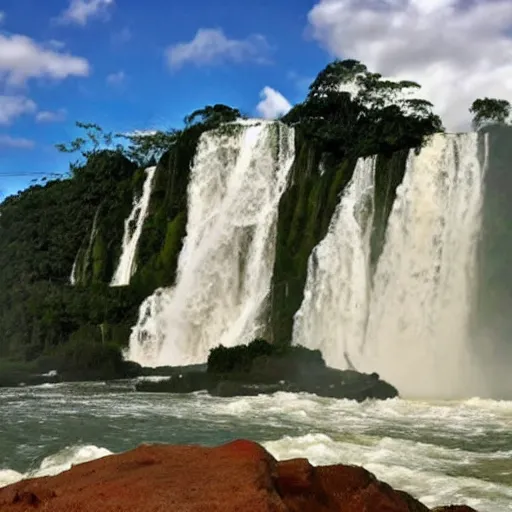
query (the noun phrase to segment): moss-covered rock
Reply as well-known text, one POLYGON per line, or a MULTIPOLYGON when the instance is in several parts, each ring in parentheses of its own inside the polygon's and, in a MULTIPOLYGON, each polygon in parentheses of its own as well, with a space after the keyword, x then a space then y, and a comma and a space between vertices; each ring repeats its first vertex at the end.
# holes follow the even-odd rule
MULTIPOLYGON (((270 338, 276 344, 287 344, 291 342, 294 315, 301 305, 307 275, 308 261, 313 249, 326 235, 341 194, 352 177, 357 161, 353 159, 340 161, 328 154, 320 155, 315 147, 298 132, 296 138, 296 159, 293 167, 290 186, 283 195, 280 203, 275 262, 270 311, 270 338)), ((397 153, 378 156, 376 167, 374 209, 374 220, 371 241, 371 262, 375 266, 383 247, 387 223, 396 194, 396 190, 402 181, 405 173, 408 151, 404 150, 397 153)))
POLYGON ((163 154, 157 166, 147 219, 142 230, 137 257, 137 271, 132 280, 133 286, 140 290, 148 295, 157 288, 174 284, 179 254, 181 250, 186 232, 187 217, 187 191, 191 167, 199 138, 204 128, 194 126, 184 131, 179 137, 175 145, 163 154))
POLYGON ((293 322, 293 316, 299 308, 303 298, 303 291, 306 280, 308 259, 313 249, 324 237, 337 204, 340 193, 352 177, 356 162, 347 160, 340 162, 333 161, 326 156, 322 157, 312 144, 305 139, 299 130, 296 134, 296 158, 291 171, 291 182, 280 200, 276 247, 276 252, 270 310, 270 339, 277 344, 290 344, 293 322))
POLYGON ((121 254, 124 223, 132 208, 134 195, 140 194, 140 173, 134 164, 117 152, 105 151, 91 157, 76 179, 79 184, 89 178, 97 188, 96 208, 87 230, 83 235, 82 242, 75 261, 76 268, 75 273, 77 285, 87 286, 93 283, 109 283, 113 275, 121 254))
POLYGON ((402 182, 405 174, 407 161, 409 153, 409 150, 404 150, 388 155, 378 155, 375 172, 374 203, 374 210, 373 225, 371 239, 371 263, 374 270, 384 246, 386 229, 388 221, 396 196, 396 191, 398 187, 402 182))
POLYGON ((204 390, 215 396, 250 396, 279 392, 307 392, 328 397, 352 399, 362 401, 370 398, 385 399, 397 396, 397 390, 389 384, 379 379, 377 374, 364 374, 354 371, 341 371, 326 367, 320 351, 297 346, 289 347, 272 345, 263 340, 259 339, 249 344, 228 348, 220 346, 210 351, 207 371, 185 371, 174 374, 168 379, 157 382, 143 381, 136 384, 137 391, 179 393, 187 393, 204 390))

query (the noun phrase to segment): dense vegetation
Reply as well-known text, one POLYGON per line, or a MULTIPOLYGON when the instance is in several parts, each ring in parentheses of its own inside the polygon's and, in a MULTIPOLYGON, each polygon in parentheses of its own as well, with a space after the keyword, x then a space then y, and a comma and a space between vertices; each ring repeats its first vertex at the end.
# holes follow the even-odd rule
POLYGON ((317 150, 333 155, 337 159, 358 157, 393 152, 401 149, 420 146, 426 136, 443 130, 440 118, 432 112, 432 103, 412 96, 412 91, 421 88, 416 82, 384 80, 380 74, 372 73, 360 62, 352 60, 340 61, 336 60, 325 68, 310 85, 308 96, 303 103, 297 105, 284 117, 283 121, 299 126, 305 137, 313 142, 317 150))
POLYGON ((69 179, 49 181, 45 186, 37 185, 4 201, 0 208, 0 359, 31 361, 38 359, 53 362, 54 368, 76 367, 79 360, 84 369, 89 367, 89 375, 112 375, 120 356, 119 347, 126 344, 140 304, 156 287, 172 282, 186 222, 186 188, 190 166, 201 132, 240 117, 239 111, 222 105, 213 105, 197 111, 187 117, 184 129, 152 134, 112 135, 93 124, 77 123, 86 134, 68 144, 57 145, 59 150, 79 155, 72 165, 69 179), (155 158, 159 160, 151 207, 154 213, 143 232, 138 273, 129 287, 111 288, 109 284, 119 258, 124 222, 131 209, 133 196, 141 192, 144 176, 139 164, 150 165, 155 158), (98 354, 103 354, 110 362, 98 373, 98 354), (70 286, 71 271, 75 263, 76 286, 70 286), (127 138, 131 141, 127 146, 115 142, 127 138))
MULTIPOLYGON (((191 165, 201 133, 242 117, 238 110, 225 105, 213 105, 197 110, 186 117, 182 128, 153 133, 114 134, 105 132, 95 124, 77 123, 86 133, 69 144, 58 144, 58 150, 79 156, 72 164, 69 178, 35 186, 2 202, 0 209, 0 358, 29 361, 57 358, 56 366, 94 367, 103 356, 113 362, 104 373, 115 373, 119 359, 119 347, 126 344, 141 301, 157 287, 173 284, 187 218, 187 185, 191 165), (134 195, 141 194, 145 166, 157 164, 148 218, 143 229, 137 257, 137 270, 129 287, 111 288, 109 284, 120 254, 123 223, 131 208, 134 195), (76 286, 70 286, 70 274, 75 264, 76 286)), ((283 121, 296 127, 296 156, 292 182, 281 201, 271 313, 271 339, 284 343, 289 341, 292 316, 300 304, 309 254, 326 232, 340 193, 350 179, 358 157, 378 153, 375 229, 372 245, 374 259, 378 255, 383 238, 383 227, 393 201, 396 187, 402 179, 407 151, 420 146, 427 135, 443 130, 430 102, 411 96, 420 86, 414 82, 385 80, 356 61, 334 61, 322 71, 311 85, 306 99, 284 116, 283 121)))
POLYGON ((225 347, 221 345, 211 350, 210 351, 207 363, 207 372, 221 374, 232 373, 245 373, 251 371, 254 361, 259 358, 264 357, 283 358, 292 359, 298 363, 302 362, 322 366, 326 366, 321 353, 319 350, 312 350, 299 346, 282 346, 269 343, 262 339, 257 339, 246 345, 240 345, 233 347, 225 347))
POLYGON ((473 128, 477 130, 492 125, 505 125, 510 117, 512 107, 509 101, 501 99, 487 98, 475 100, 469 110, 472 115, 473 113, 473 128))

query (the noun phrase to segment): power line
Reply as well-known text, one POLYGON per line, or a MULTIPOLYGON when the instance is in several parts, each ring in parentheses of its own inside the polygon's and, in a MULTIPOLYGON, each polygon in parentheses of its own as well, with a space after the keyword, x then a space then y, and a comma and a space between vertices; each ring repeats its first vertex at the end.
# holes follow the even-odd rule
POLYGON ((0 172, 0 178, 3 177, 22 177, 43 176, 63 176, 66 174, 64 173, 45 173, 41 172, 25 173, 4 173, 0 172))

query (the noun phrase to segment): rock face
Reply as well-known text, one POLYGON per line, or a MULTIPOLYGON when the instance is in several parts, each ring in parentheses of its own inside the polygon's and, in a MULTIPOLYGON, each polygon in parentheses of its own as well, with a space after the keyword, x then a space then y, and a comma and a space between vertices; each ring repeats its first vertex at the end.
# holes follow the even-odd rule
MULTIPOLYGON (((362 468, 338 465, 314 468, 304 458, 279 463, 259 445, 249 441, 240 440, 218 447, 145 445, 124 454, 111 456, 74 467, 69 471, 56 476, 24 481, 0 490, 0 511, 5 512, 25 512, 35 510, 60 512, 236 512, 430 512, 427 508, 406 493, 394 490, 362 468)), ((455 511, 471 511, 466 508, 446 508, 455 511)))
POLYGON ((143 381, 136 383, 135 387, 137 391, 147 392, 188 393, 205 390, 214 396, 224 397, 245 396, 255 396, 261 394, 271 394, 277 392, 303 392, 312 393, 320 396, 361 401, 368 399, 386 399, 398 396, 397 390, 386 382, 381 380, 377 374, 364 374, 353 371, 341 371, 327 368, 321 375, 311 375, 306 379, 296 380, 283 378, 270 382, 262 379, 252 374, 216 375, 205 372, 190 372, 170 376, 169 379, 157 382, 143 381))
POLYGON ((302 347, 277 347, 262 340, 256 340, 249 344, 228 348, 220 346, 211 351, 206 371, 187 370, 169 373, 170 377, 167 381, 153 382, 143 381, 136 384, 137 391, 179 393, 187 393, 206 389, 211 395, 224 397, 241 396, 254 396, 260 394, 271 394, 279 391, 290 392, 306 392, 328 397, 363 401, 369 398, 386 399, 398 396, 397 390, 391 385, 380 379, 376 373, 366 374, 351 370, 342 371, 327 367, 320 352, 302 347))

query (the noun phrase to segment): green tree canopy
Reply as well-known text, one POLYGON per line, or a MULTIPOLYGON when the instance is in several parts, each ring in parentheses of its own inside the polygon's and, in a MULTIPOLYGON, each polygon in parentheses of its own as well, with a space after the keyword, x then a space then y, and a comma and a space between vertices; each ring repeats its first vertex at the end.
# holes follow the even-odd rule
POLYGON ((184 122, 187 128, 197 124, 201 124, 208 128, 212 127, 216 127, 223 123, 235 121, 237 119, 243 117, 239 110, 223 104, 216 104, 212 106, 208 105, 193 112, 184 118, 184 122))
POLYGON ((501 99, 487 98, 475 100, 469 110, 473 115, 473 119, 472 123, 475 130, 479 129, 486 125, 493 124, 506 124, 511 112, 512 107, 509 101, 501 99))
POLYGON ((157 160, 176 143, 182 131, 175 129, 171 129, 166 131, 136 132, 129 134, 117 134, 117 137, 128 140, 130 145, 122 150, 128 158, 136 163, 141 167, 147 167, 156 163, 157 160))
POLYGON ((432 112, 432 104, 426 100, 415 97, 410 93, 421 88, 417 83, 405 80, 400 81, 386 80, 380 74, 370 72, 365 65, 355 60, 335 60, 319 73, 311 85, 306 100, 292 109, 282 120, 301 127, 307 135, 316 140, 324 151, 330 152, 340 157, 349 156, 361 156, 381 152, 388 152, 407 147, 419 146, 425 136, 443 130, 441 119, 432 112))
POLYGON ((98 125, 94 123, 87 123, 76 121, 75 125, 85 131, 85 135, 79 137, 68 143, 60 143, 55 145, 57 150, 64 153, 79 153, 80 157, 75 161, 70 164, 71 175, 76 176, 85 165, 88 160, 98 154, 102 151, 107 150, 123 153, 123 149, 121 145, 115 145, 114 142, 115 137, 112 132, 106 132, 98 125))
POLYGON ((184 133, 196 139, 203 131, 213 129, 224 123, 231 122, 243 117, 239 110, 223 104, 215 104, 206 106, 193 112, 184 118, 185 128, 181 129, 158 130, 145 132, 119 133, 106 132, 98 125, 94 123, 75 122, 76 126, 84 130, 85 134, 68 143, 61 143, 54 145, 60 152, 69 153, 79 153, 80 157, 70 165, 72 175, 76 175, 83 168, 86 161, 105 150, 118 152, 142 168, 155 164, 165 152, 172 148, 184 133), (121 140, 128 141, 128 145, 122 144, 121 140))

